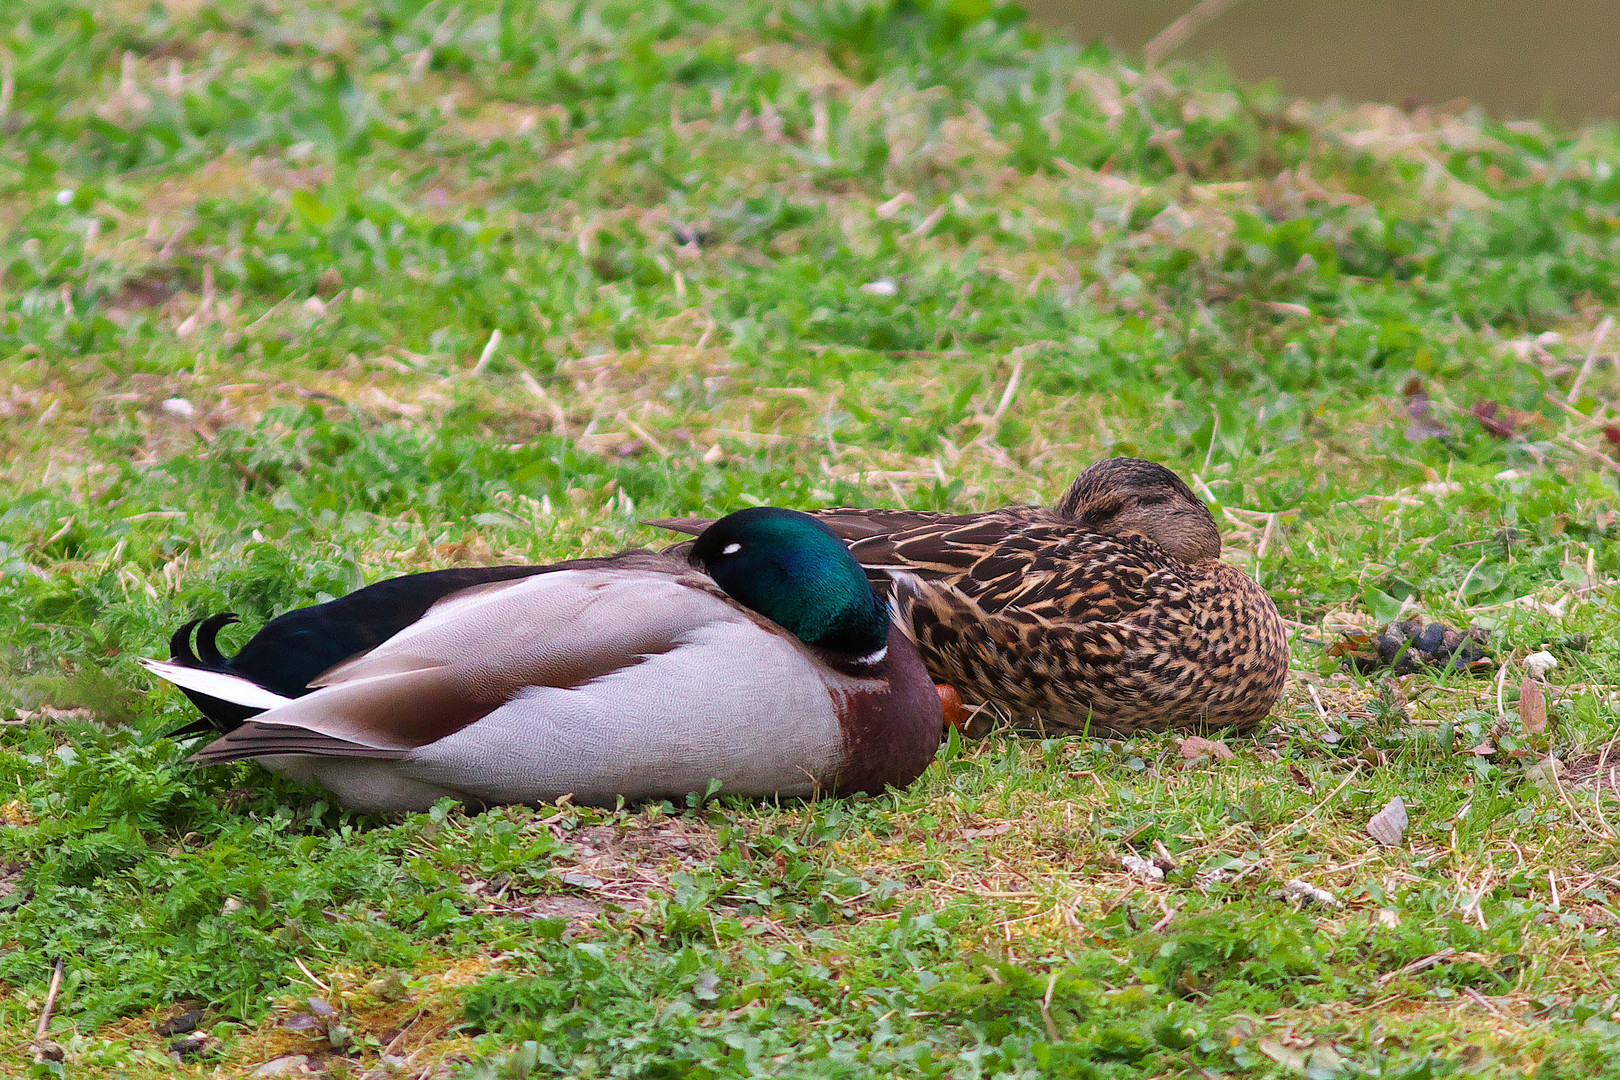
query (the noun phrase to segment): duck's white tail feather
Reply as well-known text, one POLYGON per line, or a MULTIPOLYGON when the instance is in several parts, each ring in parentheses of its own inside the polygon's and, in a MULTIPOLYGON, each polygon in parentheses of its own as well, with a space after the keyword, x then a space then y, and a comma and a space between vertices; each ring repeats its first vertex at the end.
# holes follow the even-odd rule
POLYGON ((250 708, 269 709, 286 704, 294 699, 280 695, 239 676, 191 667, 164 661, 142 658, 139 662, 151 672, 184 688, 215 698, 250 708))

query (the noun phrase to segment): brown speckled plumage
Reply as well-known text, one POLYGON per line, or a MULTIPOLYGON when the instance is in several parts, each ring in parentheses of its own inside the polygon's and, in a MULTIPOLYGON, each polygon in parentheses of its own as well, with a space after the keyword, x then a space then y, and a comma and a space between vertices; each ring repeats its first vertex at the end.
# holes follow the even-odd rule
MULTIPOLYGON (((1117 734, 1170 728, 1247 727, 1263 719, 1281 694, 1289 663, 1285 629, 1269 596, 1244 573, 1220 561, 1220 534, 1207 508, 1177 475, 1154 463, 1121 457, 1096 463, 1082 473, 1055 507, 1017 507, 971 515, 875 509, 828 509, 816 515, 844 538, 876 584, 889 593, 900 623, 917 643, 934 680, 954 686, 968 701, 995 702, 1020 721, 1117 734)), ((687 531, 702 531, 703 519, 679 519, 657 523, 687 531)))

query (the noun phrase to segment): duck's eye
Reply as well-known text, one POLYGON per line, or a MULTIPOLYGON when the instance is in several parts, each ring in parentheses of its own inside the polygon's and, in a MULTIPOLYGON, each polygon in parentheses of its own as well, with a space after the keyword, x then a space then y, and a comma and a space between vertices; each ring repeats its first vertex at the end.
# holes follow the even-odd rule
POLYGON ((1123 507, 1117 503, 1112 505, 1090 509, 1084 515, 1084 519, 1089 523, 1103 523, 1113 519, 1123 507))
POLYGON ((740 542, 733 542, 724 546, 721 551, 721 555, 733 555, 741 551, 743 546, 740 542))

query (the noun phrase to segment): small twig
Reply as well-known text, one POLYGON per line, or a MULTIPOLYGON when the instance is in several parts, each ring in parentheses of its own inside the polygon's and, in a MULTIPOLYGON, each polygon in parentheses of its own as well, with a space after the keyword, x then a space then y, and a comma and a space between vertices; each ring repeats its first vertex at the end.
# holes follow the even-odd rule
POLYGON ((303 962, 300 958, 294 957, 294 962, 311 982, 323 992, 329 992, 330 987, 314 975, 303 962))
POLYGON ((15 90, 15 58, 9 49, 0 48, 0 121, 4 121, 9 112, 15 90))
POLYGON ((1599 325, 1591 347, 1577 376, 1573 383, 1566 399, 1568 404, 1573 405, 1578 401, 1580 392, 1591 372, 1598 358, 1600 348, 1613 326, 1613 316, 1606 316, 1599 325))
POLYGON ((1474 574, 1483 564, 1488 556, 1483 554, 1478 561, 1468 571, 1458 589, 1457 596, 1457 603, 1459 607, 1466 607, 1465 596, 1466 589, 1474 574))
POLYGON ((1505 658, 1499 668, 1496 689, 1496 703, 1499 721, 1505 723, 1506 719, 1505 708, 1505 678, 1508 665, 1511 661, 1505 658))
POLYGON ((633 432, 662 457, 668 459, 671 455, 671 451, 627 413, 621 413, 620 418, 633 432))
POLYGON ((1050 975, 1047 988, 1041 1002, 1040 1011, 1050 1040, 1055 1043, 1060 1040, 1050 1009, 1056 982, 1060 973, 1058 969, 1054 969, 1050 975))
POLYGON ((1402 976, 1416 973, 1438 964, 1456 954, 1457 950, 1452 947, 1448 947, 1436 953, 1407 964, 1400 968, 1379 977, 1377 983, 1382 986, 1402 976))
POLYGON ((1593 787, 1594 809, 1600 821, 1610 836, 1614 836, 1614 830, 1607 821, 1601 807, 1601 789, 1603 781, 1604 767, 1608 755, 1617 740, 1620 740, 1619 734, 1606 743, 1600 755, 1596 772, 1593 779, 1593 787))
POLYGON ((1494 1004, 1484 997, 1471 987, 1464 987, 1464 993, 1478 1004, 1499 1018, 1506 1019, 1505 1015, 1494 1004))
POLYGON ((1144 58, 1148 69, 1156 68, 1161 61, 1205 25, 1219 16, 1234 4, 1237 0, 1201 0, 1192 9, 1173 22, 1147 43, 1144 48, 1144 58))
POLYGON ((1598 459, 1616 473, 1620 473, 1620 462, 1594 447, 1590 447, 1561 432, 1556 435, 1557 441, 1598 459))
POLYGON ((498 327, 492 330, 488 340, 471 372, 473 376, 481 375, 487 368, 495 356, 502 339, 502 333, 498 327))
POLYGON ((1493 871, 1488 867, 1480 886, 1468 903, 1463 907, 1463 914, 1466 915, 1471 911, 1481 929, 1488 929, 1488 925, 1482 910, 1482 903, 1483 897, 1488 890, 1493 876, 1493 871))
POLYGON ((1328 720, 1328 714, 1314 684, 1307 683, 1307 689, 1320 718, 1325 721, 1328 720))
POLYGON ((296 292, 289 294, 274 304, 245 328, 244 332, 251 331, 256 328, 278 310, 289 300, 295 296, 296 292))
POLYGON ((1023 360, 1020 356, 1015 362, 1007 384, 995 410, 984 426, 987 432, 996 432, 1015 399, 1020 382, 1023 368, 1023 360))
POLYGON ((55 963, 46 998, 35 1032, 35 1042, 40 1042, 45 1039, 62 983, 64 972, 64 959, 59 957, 55 963))
POLYGON ((202 326, 212 313, 216 296, 214 271, 212 263, 206 263, 204 267, 204 276, 203 293, 197 310, 174 329, 178 337, 184 338, 202 326))
POLYGON ((924 238, 935 227, 947 212, 948 204, 942 204, 931 212, 915 227, 900 237, 898 241, 903 242, 924 238))
MULTIPOLYGON (((1256 550, 1255 559, 1257 564, 1263 559, 1269 547, 1277 525, 1278 516, 1275 512, 1267 516, 1265 525, 1260 542, 1256 550)), ((1258 569, 1256 574, 1258 578, 1258 569)))
POLYGON ((411 1016, 409 1020, 403 1025, 382 1052, 382 1056, 393 1054, 403 1039, 415 1025, 428 1011, 424 1008, 418 1008, 411 1016))
POLYGON ((519 373, 520 380, 528 391, 544 405, 551 414, 559 433, 566 436, 568 427, 566 415, 561 407, 546 391, 530 371, 524 370, 519 373))
MULTIPOLYGON (((1314 816, 1357 777, 1362 764, 1358 761, 1344 780, 1305 814, 1289 823, 1288 828, 1314 816)), ((1281 831, 1276 835, 1281 835, 1281 831)))

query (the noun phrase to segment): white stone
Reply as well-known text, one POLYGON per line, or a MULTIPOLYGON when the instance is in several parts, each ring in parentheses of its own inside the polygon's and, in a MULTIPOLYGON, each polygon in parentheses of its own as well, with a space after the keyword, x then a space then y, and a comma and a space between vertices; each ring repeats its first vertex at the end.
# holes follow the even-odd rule
POLYGON ((1539 651, 1526 657, 1523 662, 1524 668, 1532 678, 1543 679, 1547 673, 1558 666, 1558 660, 1548 651, 1539 651))

